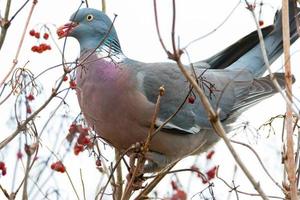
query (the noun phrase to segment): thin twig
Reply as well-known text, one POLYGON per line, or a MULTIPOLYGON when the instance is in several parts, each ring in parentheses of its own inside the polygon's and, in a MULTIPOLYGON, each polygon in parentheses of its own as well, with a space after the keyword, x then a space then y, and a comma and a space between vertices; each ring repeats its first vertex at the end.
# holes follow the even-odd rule
POLYGON ((69 174, 67 170, 65 172, 71 185, 74 192, 78 200, 80 200, 79 196, 76 189, 74 184, 72 180, 70 175, 69 174))
POLYGON ((80 177, 82 188, 83 196, 84 200, 86 200, 86 196, 85 185, 83 179, 82 173, 82 169, 80 169, 80 177))
POLYGON ((256 151, 249 145, 238 141, 232 140, 231 141, 231 142, 244 146, 251 150, 253 152, 260 164, 267 175, 275 185, 281 189, 283 192, 284 190, 284 188, 277 182, 276 182, 272 176, 268 171, 261 159, 256 151))

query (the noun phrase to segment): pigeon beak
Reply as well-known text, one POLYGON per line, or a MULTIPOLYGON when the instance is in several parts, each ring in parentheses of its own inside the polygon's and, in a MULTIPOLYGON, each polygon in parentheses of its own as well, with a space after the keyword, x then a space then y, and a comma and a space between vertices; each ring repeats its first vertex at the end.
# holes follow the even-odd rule
POLYGON ((74 22, 70 22, 68 23, 67 23, 59 27, 56 32, 59 38, 60 39, 64 37, 70 36, 69 35, 74 29, 74 28, 78 26, 78 23, 74 22))

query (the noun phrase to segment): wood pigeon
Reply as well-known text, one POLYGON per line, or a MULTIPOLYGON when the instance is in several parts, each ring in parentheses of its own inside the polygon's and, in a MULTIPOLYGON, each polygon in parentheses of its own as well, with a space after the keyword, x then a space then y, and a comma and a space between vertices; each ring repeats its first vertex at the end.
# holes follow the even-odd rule
MULTIPOLYGON (((198 97, 194 96, 193 91, 175 63, 144 63, 128 58, 123 54, 117 34, 112 22, 107 15, 98 10, 90 8, 83 8, 76 11, 70 18, 70 22, 58 28, 57 32, 60 38, 65 37, 75 37, 80 44, 80 54, 79 63, 76 73, 77 89, 76 89, 79 105, 88 124, 100 137, 119 150, 124 150, 139 142, 144 142, 149 130, 160 86, 164 85, 165 93, 161 99, 159 112, 154 127, 159 127, 162 123, 179 109, 178 113, 151 139, 149 150, 146 154, 147 163, 145 167, 145 172, 152 172, 160 170, 166 166, 187 156, 204 152, 219 140, 219 136, 214 132, 207 115, 198 97), (194 102, 186 100, 192 96, 194 102), (183 102, 183 107, 178 108, 183 102)), ((233 129, 231 125, 245 109, 277 93, 269 77, 261 77, 266 70, 262 56, 257 33, 253 32, 211 58, 195 63, 193 73, 189 64, 185 67, 198 77, 200 86, 204 91, 213 107, 220 110, 219 117, 226 131, 229 132, 233 129)), ((280 13, 273 25, 263 29, 267 53, 271 64, 282 52, 282 32, 280 13)), ((295 17, 295 5, 291 2, 290 11, 291 43, 297 39, 295 17)), ((280 85, 284 88, 284 74, 276 73, 275 75, 280 85)))

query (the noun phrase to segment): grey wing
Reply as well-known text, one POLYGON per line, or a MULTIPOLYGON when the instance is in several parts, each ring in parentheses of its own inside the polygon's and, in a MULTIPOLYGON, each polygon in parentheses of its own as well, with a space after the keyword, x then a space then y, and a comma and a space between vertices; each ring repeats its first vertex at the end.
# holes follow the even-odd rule
MULTIPOLYGON (((160 110, 157 121, 157 127, 177 111, 177 113, 164 127, 165 131, 175 133, 196 133, 203 129, 211 128, 206 112, 197 96, 193 104, 186 101, 187 96, 194 95, 190 93, 191 89, 190 84, 185 79, 175 64, 169 63, 155 63, 151 64, 145 64, 141 67, 142 69, 137 74, 140 89, 151 103, 155 103, 157 99, 159 86, 164 86, 165 90, 165 94, 161 99, 160 110)), ((197 75, 202 76, 199 79, 199 85, 201 86, 209 100, 215 109, 218 107, 221 108, 220 116, 221 120, 225 120, 231 112, 237 100, 247 93, 253 79, 249 72, 236 72, 221 70, 204 70, 200 68, 196 70, 197 75)))

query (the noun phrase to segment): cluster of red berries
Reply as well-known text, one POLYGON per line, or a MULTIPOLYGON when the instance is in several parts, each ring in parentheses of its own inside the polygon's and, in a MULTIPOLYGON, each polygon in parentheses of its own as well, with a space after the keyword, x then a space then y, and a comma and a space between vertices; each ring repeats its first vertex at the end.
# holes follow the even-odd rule
POLYGON ((7 172, 7 169, 5 163, 2 161, 0 161, 0 170, 2 171, 2 175, 5 176, 7 172))
POLYGON ((75 137, 76 133, 79 133, 79 135, 77 139, 76 143, 74 146, 74 154, 77 155, 81 152, 83 152, 85 148, 86 147, 91 148, 93 145, 88 134, 89 128, 85 128, 81 126, 83 125, 78 125, 74 123, 72 123, 69 128, 69 133, 67 137, 71 139, 71 140, 75 137))
MULTIPOLYGON (((38 39, 40 39, 40 32, 36 32, 33 28, 32 31, 31 29, 29 33, 31 37, 32 36, 38 39)), ((46 41, 49 37, 49 34, 48 33, 44 33, 43 36, 43 37, 46 41)))
POLYGON ((61 161, 57 161, 57 162, 51 164, 51 169, 58 172, 64 173, 66 170, 66 169, 62 162, 61 161))
POLYGON ((170 199, 171 200, 185 200, 187 199, 187 195, 186 192, 179 188, 176 182, 175 181, 171 181, 171 185, 174 192, 174 193, 170 199))
POLYGON ((51 50, 51 46, 45 43, 42 43, 37 46, 37 45, 32 46, 31 50, 34 52, 41 53, 47 50, 51 50))
MULTIPOLYGON (((40 43, 42 44, 32 46, 31 49, 31 51, 39 53, 41 53, 47 50, 51 50, 51 46, 50 45, 45 43, 40 43)), ((40 32, 38 32, 33 29, 29 31, 30 36, 34 37, 39 40, 41 37, 41 36, 40 32)), ((48 40, 49 36, 49 33, 45 32, 43 35, 43 39, 46 40, 48 40)))

